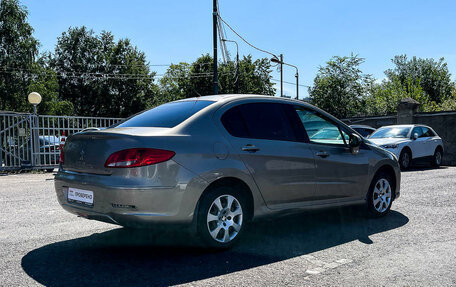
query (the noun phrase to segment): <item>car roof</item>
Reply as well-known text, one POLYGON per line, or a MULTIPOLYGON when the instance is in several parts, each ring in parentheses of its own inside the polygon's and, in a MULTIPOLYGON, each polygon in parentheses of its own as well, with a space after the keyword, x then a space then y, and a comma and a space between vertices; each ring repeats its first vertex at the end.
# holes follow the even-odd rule
POLYGON ((403 124, 399 125, 394 125, 382 126, 382 128, 389 127, 403 127, 407 128, 418 127, 425 127, 429 128, 428 126, 421 124, 403 124))
POLYGON ((184 101, 193 101, 202 100, 218 102, 228 102, 240 99, 273 99, 279 101, 286 101, 298 103, 304 103, 308 104, 308 103, 298 100, 287 98, 268 95, 246 94, 222 94, 218 95, 212 95, 197 97, 182 99, 175 102, 184 101))

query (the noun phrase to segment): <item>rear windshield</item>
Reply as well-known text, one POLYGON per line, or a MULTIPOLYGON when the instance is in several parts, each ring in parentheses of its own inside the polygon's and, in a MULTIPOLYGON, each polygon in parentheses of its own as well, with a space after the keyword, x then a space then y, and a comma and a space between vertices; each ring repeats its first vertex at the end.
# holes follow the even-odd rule
POLYGON ((117 127, 160 127, 171 128, 179 124, 202 109, 214 103, 213 101, 186 101, 172 102, 161 105, 141 113, 116 126, 117 127))

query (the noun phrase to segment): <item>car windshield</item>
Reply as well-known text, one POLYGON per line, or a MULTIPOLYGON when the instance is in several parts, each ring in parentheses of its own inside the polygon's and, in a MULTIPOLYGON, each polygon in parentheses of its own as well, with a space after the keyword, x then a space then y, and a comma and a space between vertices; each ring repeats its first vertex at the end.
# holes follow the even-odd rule
POLYGON ((179 124, 194 114, 213 103, 213 101, 188 100, 190 101, 184 101, 172 102, 164 104, 143 112, 130 118, 115 127, 160 127, 171 128, 179 124))
POLYGON ((379 138, 406 138, 411 128, 409 127, 385 127, 377 130, 369 137, 370 139, 379 138))

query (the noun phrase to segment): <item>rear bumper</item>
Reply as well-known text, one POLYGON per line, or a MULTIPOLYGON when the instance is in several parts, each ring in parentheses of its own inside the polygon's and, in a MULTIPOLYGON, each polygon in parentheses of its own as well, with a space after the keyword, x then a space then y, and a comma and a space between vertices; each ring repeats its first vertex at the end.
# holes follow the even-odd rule
POLYGON ((71 213, 83 217, 124 226, 139 227, 148 227, 152 225, 169 224, 191 224, 198 200, 204 187, 204 183, 195 178, 187 171, 182 169, 180 173, 181 179, 175 185, 167 186, 155 186, 135 185, 122 186, 111 184, 116 181, 109 176, 82 174, 73 173, 60 170, 55 179, 55 188, 58 201, 62 208, 71 213), (93 191, 93 205, 79 204, 68 200, 68 187, 93 191))

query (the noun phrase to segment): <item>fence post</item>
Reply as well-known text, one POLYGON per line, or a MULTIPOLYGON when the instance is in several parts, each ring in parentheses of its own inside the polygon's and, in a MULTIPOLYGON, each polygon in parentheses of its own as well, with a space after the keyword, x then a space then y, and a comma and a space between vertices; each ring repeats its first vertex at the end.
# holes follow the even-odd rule
POLYGON ((412 124, 414 120, 414 114, 416 113, 418 106, 419 108, 420 103, 415 100, 411 98, 405 98, 400 101, 397 108, 397 124, 412 124))

